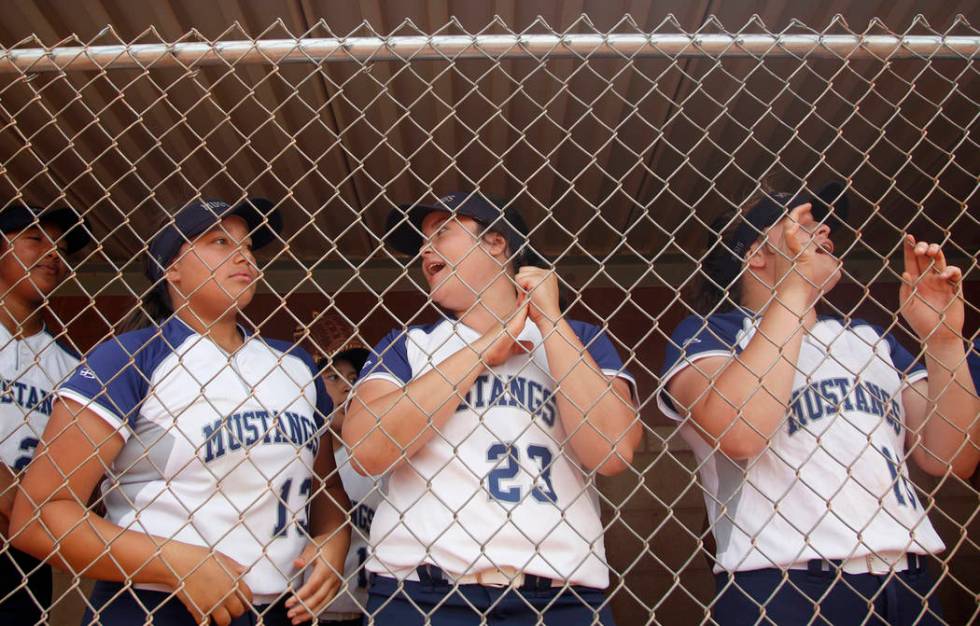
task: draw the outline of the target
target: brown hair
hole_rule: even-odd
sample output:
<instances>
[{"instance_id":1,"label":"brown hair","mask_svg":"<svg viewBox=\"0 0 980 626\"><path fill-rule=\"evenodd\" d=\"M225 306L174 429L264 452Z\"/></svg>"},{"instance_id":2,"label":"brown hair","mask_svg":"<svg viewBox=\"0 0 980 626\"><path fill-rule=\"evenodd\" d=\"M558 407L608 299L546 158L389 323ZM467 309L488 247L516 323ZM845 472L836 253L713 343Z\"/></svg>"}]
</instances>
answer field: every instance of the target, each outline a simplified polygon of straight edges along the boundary
<instances>
[{"instance_id":1,"label":"brown hair","mask_svg":"<svg viewBox=\"0 0 980 626\"><path fill-rule=\"evenodd\" d=\"M697 277L693 282L687 298L699 315L706 316L716 312L729 310L740 305L742 297L743 285L741 274L729 284L721 284L713 276L712 268L731 263L735 260L734 254L727 242L742 222L738 217L746 212L767 194L771 193L773 188L768 179L764 179L759 183L748 197L736 208L729 208L713 220L710 225L706 244L702 251Z\"/></svg>"},{"instance_id":2,"label":"brown hair","mask_svg":"<svg viewBox=\"0 0 980 626\"><path fill-rule=\"evenodd\" d=\"M162 281L142 295L131 313L119 324L117 332L121 333L138 330L152 326L160 326L175 313L173 308L166 284Z\"/></svg>"}]
</instances>

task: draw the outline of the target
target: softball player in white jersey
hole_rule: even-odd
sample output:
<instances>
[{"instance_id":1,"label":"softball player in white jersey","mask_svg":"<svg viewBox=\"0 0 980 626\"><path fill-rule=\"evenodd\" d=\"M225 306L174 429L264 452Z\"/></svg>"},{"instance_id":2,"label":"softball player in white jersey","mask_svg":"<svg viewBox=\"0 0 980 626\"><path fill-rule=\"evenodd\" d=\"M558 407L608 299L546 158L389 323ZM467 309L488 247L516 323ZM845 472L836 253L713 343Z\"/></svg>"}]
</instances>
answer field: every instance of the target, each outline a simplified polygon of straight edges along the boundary
<instances>
[{"instance_id":1,"label":"softball player in white jersey","mask_svg":"<svg viewBox=\"0 0 980 626\"><path fill-rule=\"evenodd\" d=\"M0 209L0 301L0 466L0 530L4 543L0 558L0 623L38 624L51 602L51 568L7 543L8 527L18 474L23 471L31 460L51 412L51 391L66 378L78 363L77 352L48 332L43 319L47 299L66 277L68 270L64 258L82 249L90 240L83 221L73 210L65 208L46 209L14 203Z\"/></svg>"},{"instance_id":2,"label":"softball player in white jersey","mask_svg":"<svg viewBox=\"0 0 980 626\"><path fill-rule=\"evenodd\" d=\"M94 348L69 381L59 388L52 417L17 499L12 524L21 528L17 544L34 555L56 553L67 567L103 581L96 585L85 621L106 624L144 623L150 616L156 624L197 624L209 618L219 624L299 623L318 613L340 585L336 577L347 551L346 498L338 481L321 486L319 476L335 476L331 447L319 445L325 418L332 406L308 353L287 343L263 339L238 326L237 314L254 296L258 274L252 251L271 241L282 222L267 201L252 200L233 207L219 201L196 202L182 209L151 243L148 273L164 316L145 328L123 334ZM107 468L109 481L102 491L108 514L102 519L83 507ZM289 588L307 565L314 572L305 585Z\"/></svg>"},{"instance_id":3,"label":"softball player in white jersey","mask_svg":"<svg viewBox=\"0 0 980 626\"><path fill-rule=\"evenodd\" d=\"M890 335L861 321L816 316L813 305L840 280L841 263L835 255L830 229L846 216L847 198L841 185L831 183L816 195L766 194L743 213L724 216L720 222L734 222L706 258L705 267L711 283L734 294L735 310L684 319L670 341L658 400L664 413L682 422L682 433L698 457L709 515L717 543L716 574L719 596L712 611L719 624L785 623L878 624L938 623L938 609L924 557L944 549L909 481L905 460L910 457L929 474L970 476L977 464L977 400L966 363L962 332L964 307L958 267L947 266L940 247L906 237L901 314L923 342L924 368Z\"/></svg>"},{"instance_id":4,"label":"softball player in white jersey","mask_svg":"<svg viewBox=\"0 0 980 626\"><path fill-rule=\"evenodd\" d=\"M595 326L564 319L559 306L557 280L553 272L529 265L528 229L518 212L474 193L454 193L431 205L403 206L390 214L385 240L398 251L419 255L432 300L446 315L436 324L391 332L374 350L352 395L342 433L358 469L376 475L388 472L388 490L371 527L369 615L381 624L473 623L489 622L587 624L612 621L601 590L608 584L599 509L592 482L594 473L614 474L627 468L642 432L630 395L633 382L608 338Z\"/></svg>"},{"instance_id":5,"label":"softball player in white jersey","mask_svg":"<svg viewBox=\"0 0 980 626\"><path fill-rule=\"evenodd\" d=\"M314 358L335 408L329 420L337 469L350 502L349 521L351 529L351 541L343 572L344 586L319 617L320 623L329 623L335 626L356 626L364 622L364 611L367 604L367 572L365 564L369 551L370 524L382 499L383 479L360 475L352 466L348 449L342 445L340 434L345 416L345 406L352 388L369 355L369 350L356 336L353 327L339 316L314 312L312 325L298 327L293 339L302 340Z\"/></svg>"}]
</instances>

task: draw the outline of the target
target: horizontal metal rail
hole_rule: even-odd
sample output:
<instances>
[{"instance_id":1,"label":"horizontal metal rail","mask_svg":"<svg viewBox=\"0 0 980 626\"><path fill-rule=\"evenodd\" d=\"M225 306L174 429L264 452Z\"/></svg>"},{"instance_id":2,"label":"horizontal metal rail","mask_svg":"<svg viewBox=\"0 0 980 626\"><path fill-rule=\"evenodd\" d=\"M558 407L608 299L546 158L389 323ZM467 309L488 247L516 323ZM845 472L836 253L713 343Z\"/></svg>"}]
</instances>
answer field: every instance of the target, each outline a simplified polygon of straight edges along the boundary
<instances>
[{"instance_id":1,"label":"horizontal metal rail","mask_svg":"<svg viewBox=\"0 0 980 626\"><path fill-rule=\"evenodd\" d=\"M236 41L84 46L3 49L0 55L0 73L135 69L240 64L259 64L398 61L406 60L556 58L661 57L670 59L688 57L739 57L756 56L801 58L974 59L980 51L980 36L815 35L643 34L542 34L537 35L413 36L243 40Z\"/></svg>"}]
</instances>

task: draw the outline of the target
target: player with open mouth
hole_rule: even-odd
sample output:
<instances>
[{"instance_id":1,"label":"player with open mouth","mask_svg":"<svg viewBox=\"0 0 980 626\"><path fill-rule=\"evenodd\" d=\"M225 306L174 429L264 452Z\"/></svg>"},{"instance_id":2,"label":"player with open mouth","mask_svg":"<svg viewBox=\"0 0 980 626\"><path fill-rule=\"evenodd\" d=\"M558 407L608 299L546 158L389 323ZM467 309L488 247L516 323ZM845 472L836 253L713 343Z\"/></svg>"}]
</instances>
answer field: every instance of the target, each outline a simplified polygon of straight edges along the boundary
<instances>
[{"instance_id":1,"label":"player with open mouth","mask_svg":"<svg viewBox=\"0 0 980 626\"><path fill-rule=\"evenodd\" d=\"M668 346L658 403L665 414L679 421L682 435L697 455L710 523L717 545L715 570L718 596L713 605L713 619L724 626L761 623L794 624L940 624L933 577L925 570L926 559L944 548L908 478L907 457L931 475L971 476L980 458L977 396L968 370L963 337L964 308L959 267L948 265L939 245L902 237L905 265L899 296L901 313L922 343L920 363L889 332L860 320L818 315L815 307L839 282L843 268L830 235L847 217L849 201L843 186L833 182L816 193L761 193L741 211L725 213L716 221L704 264L701 314L689 316L676 329Z\"/></svg>"},{"instance_id":2,"label":"player with open mouth","mask_svg":"<svg viewBox=\"0 0 980 626\"><path fill-rule=\"evenodd\" d=\"M559 304L557 276L531 250L525 221L514 207L479 194L458 192L432 203L401 206L389 215L385 240L393 249L418 257L431 299L444 314L437 323L394 330L375 347L352 394L342 433L356 469L370 475L387 475L388 488L372 524L368 615L377 623L404 626L427 623L479 624L491 609L516 624L553 623L565 626L613 622L603 590L609 583L594 478L596 474L613 475L628 468L643 431L634 406L633 379L601 328L566 318Z\"/></svg>"}]
</instances>

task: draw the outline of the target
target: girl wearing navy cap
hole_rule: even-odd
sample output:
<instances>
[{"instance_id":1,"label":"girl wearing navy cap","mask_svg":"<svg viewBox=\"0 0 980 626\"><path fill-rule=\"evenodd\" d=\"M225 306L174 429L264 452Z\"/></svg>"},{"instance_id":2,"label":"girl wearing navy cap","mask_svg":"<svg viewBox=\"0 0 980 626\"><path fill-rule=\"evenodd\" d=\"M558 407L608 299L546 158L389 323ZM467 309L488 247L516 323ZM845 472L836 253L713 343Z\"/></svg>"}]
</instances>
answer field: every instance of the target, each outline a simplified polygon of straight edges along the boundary
<instances>
[{"instance_id":1,"label":"girl wearing navy cap","mask_svg":"<svg viewBox=\"0 0 980 626\"><path fill-rule=\"evenodd\" d=\"M157 305L150 323L96 346L73 376L58 389L52 417L15 505L12 526L18 529L17 545L36 556L52 554L56 565L98 579L84 623L123 624L198 624L209 619L218 624L297 624L317 614L337 590L349 536L344 524L347 500L336 477L331 446L320 444L325 418L332 405L308 353L288 343L260 338L238 324L238 313L251 302L260 275L252 253L274 239L282 224L277 211L265 200L252 200L233 207L219 201L197 202L182 209L151 243L147 268ZM108 513L101 518L83 506L105 473L109 476L101 492Z\"/></svg>"},{"instance_id":2,"label":"girl wearing navy cap","mask_svg":"<svg viewBox=\"0 0 980 626\"><path fill-rule=\"evenodd\" d=\"M532 266L526 222L512 206L496 203L476 193L454 193L432 204L400 207L390 214L385 241L398 251L419 257L431 299L446 315L435 324L394 329L373 350L352 393L342 432L357 471L371 475L387 474L388 488L372 522L368 616L378 624L481 624L492 618L514 624L612 624L612 616L603 593L609 580L594 475L613 475L628 469L643 431L633 404L633 381L608 336L597 326L567 319L559 304L557 279L553 270Z\"/></svg>"},{"instance_id":3,"label":"girl wearing navy cap","mask_svg":"<svg viewBox=\"0 0 980 626\"><path fill-rule=\"evenodd\" d=\"M926 557L944 549L909 478L905 461L910 457L928 474L970 476L980 459L977 397L970 380L962 335L964 312L960 269L947 264L940 246L903 237L905 268L900 289L901 314L922 342L923 366L886 331L859 320L817 316L814 306L838 283L843 269L830 234L847 213L847 197L841 185L831 184L816 195L762 194L742 212L724 214L715 224L717 235L705 255L704 310L683 320L669 342L658 402L663 412L681 423L681 433L697 455L710 523L717 543L715 570L718 595L711 612L718 624L928 624L941 622L932 578L924 568Z\"/></svg>"},{"instance_id":4,"label":"girl wearing navy cap","mask_svg":"<svg viewBox=\"0 0 980 626\"><path fill-rule=\"evenodd\" d=\"M69 271L66 259L83 248L90 241L82 217L69 208L47 209L12 203L0 211L0 342L0 379L2 398L0 405L0 534L6 542L17 477L30 462L51 412L51 391L77 367L79 357L75 350L48 331L43 321L48 297L63 282ZM50 566L8 545L0 557L0 623L38 623L50 606L52 585Z\"/></svg>"}]
</instances>

